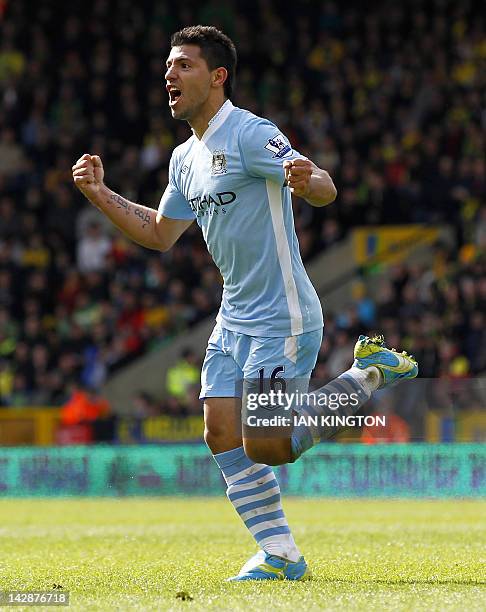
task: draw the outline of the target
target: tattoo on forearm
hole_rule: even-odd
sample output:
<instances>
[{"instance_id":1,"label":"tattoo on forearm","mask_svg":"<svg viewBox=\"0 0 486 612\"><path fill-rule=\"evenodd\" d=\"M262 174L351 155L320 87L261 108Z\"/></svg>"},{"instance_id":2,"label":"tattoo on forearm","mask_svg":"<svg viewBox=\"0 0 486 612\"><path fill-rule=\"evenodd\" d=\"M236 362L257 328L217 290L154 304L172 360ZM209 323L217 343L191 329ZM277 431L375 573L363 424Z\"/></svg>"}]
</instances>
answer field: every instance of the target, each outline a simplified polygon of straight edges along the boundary
<instances>
[{"instance_id":1,"label":"tattoo on forearm","mask_svg":"<svg viewBox=\"0 0 486 612\"><path fill-rule=\"evenodd\" d=\"M110 195L110 199L118 205L117 208L124 208L126 215L130 215L133 208L134 214L142 221L142 230L152 221L151 217L150 212L143 209L144 208L133 207L132 204L117 194Z\"/></svg>"},{"instance_id":2,"label":"tattoo on forearm","mask_svg":"<svg viewBox=\"0 0 486 612\"><path fill-rule=\"evenodd\" d=\"M129 202L117 194L112 194L109 198L118 204L118 208L124 208L127 216L130 214L131 206Z\"/></svg>"},{"instance_id":3,"label":"tattoo on forearm","mask_svg":"<svg viewBox=\"0 0 486 612\"><path fill-rule=\"evenodd\" d=\"M149 212L142 209L135 209L135 215L141 219L142 223L142 229L144 229L148 223L149 224L151 221L151 216Z\"/></svg>"}]
</instances>

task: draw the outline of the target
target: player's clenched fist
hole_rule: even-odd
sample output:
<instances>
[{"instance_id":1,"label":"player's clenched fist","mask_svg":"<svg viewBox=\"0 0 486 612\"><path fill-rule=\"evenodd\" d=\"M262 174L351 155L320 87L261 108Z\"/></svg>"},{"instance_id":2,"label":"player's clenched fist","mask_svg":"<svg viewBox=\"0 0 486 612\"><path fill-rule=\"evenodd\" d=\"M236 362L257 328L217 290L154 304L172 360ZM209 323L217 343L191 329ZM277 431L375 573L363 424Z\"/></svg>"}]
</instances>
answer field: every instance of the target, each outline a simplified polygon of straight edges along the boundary
<instances>
[{"instance_id":1,"label":"player's clenched fist","mask_svg":"<svg viewBox=\"0 0 486 612\"><path fill-rule=\"evenodd\" d=\"M310 192L310 183L314 165L310 160L304 159L295 159L283 163L287 184L294 195L305 198Z\"/></svg>"},{"instance_id":2,"label":"player's clenched fist","mask_svg":"<svg viewBox=\"0 0 486 612\"><path fill-rule=\"evenodd\" d=\"M76 163L72 168L74 182L76 186L85 196L89 198L97 194L100 188L103 183L104 173L103 165L100 157L96 155L84 154Z\"/></svg>"}]
</instances>

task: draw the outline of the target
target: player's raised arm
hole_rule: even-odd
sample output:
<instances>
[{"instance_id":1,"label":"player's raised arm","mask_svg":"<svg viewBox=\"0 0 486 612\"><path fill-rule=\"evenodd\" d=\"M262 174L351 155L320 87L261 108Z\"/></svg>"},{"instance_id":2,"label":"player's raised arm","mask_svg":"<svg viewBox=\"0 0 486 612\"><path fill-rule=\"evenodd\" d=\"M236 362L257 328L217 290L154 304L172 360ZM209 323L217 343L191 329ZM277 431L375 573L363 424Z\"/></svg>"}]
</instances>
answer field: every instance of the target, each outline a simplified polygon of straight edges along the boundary
<instances>
[{"instance_id":1,"label":"player's raised arm","mask_svg":"<svg viewBox=\"0 0 486 612\"><path fill-rule=\"evenodd\" d=\"M117 226L130 239L147 248L164 251L170 249L180 236L191 224L193 220L167 218L153 209L127 200L107 187L103 182L104 174L103 164L99 156L84 154L72 168L74 183L84 196Z\"/></svg>"},{"instance_id":2,"label":"player's raised arm","mask_svg":"<svg viewBox=\"0 0 486 612\"><path fill-rule=\"evenodd\" d=\"M307 159L301 159L285 160L283 164L287 184L293 194L304 199L313 206L317 207L321 207L331 203L335 200L337 193L336 188L329 174L311 161Z\"/></svg>"},{"instance_id":3,"label":"player's raised arm","mask_svg":"<svg viewBox=\"0 0 486 612\"><path fill-rule=\"evenodd\" d=\"M337 191L329 174L295 150L287 137L279 131L275 125L266 119L256 118L246 124L239 140L239 144L242 161L250 175L263 178L277 183L282 186L287 185L293 194L303 198L313 206L320 207L332 203L337 196Z\"/></svg>"}]
</instances>

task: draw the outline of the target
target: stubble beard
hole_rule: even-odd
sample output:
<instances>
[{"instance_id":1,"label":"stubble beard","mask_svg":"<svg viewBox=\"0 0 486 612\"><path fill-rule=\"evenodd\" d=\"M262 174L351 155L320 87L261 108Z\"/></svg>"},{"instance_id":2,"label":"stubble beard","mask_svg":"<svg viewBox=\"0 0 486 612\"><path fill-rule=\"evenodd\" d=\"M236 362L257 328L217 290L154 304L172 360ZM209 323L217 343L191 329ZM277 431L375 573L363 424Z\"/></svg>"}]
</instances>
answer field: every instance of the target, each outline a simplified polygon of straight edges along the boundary
<instances>
[{"instance_id":1,"label":"stubble beard","mask_svg":"<svg viewBox=\"0 0 486 612\"><path fill-rule=\"evenodd\" d=\"M185 121L190 122L191 118L194 117L195 113L195 109L193 108L185 108L187 109L182 109L178 112L177 109L171 109L172 111L172 115L175 120Z\"/></svg>"}]
</instances>

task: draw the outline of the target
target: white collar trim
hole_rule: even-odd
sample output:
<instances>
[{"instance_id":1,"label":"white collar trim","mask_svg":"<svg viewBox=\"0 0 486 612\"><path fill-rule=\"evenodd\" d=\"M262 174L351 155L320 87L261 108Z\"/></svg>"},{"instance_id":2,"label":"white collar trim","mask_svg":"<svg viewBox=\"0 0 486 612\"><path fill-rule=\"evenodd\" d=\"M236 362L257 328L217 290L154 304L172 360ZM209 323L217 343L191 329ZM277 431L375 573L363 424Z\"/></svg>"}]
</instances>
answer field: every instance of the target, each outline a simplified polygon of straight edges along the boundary
<instances>
[{"instance_id":1,"label":"white collar trim","mask_svg":"<svg viewBox=\"0 0 486 612\"><path fill-rule=\"evenodd\" d=\"M201 138L201 142L206 142L211 135L218 129L220 128L225 121L229 115L235 107L229 99L227 99L220 108L217 112L210 120L208 123L208 127Z\"/></svg>"}]
</instances>

